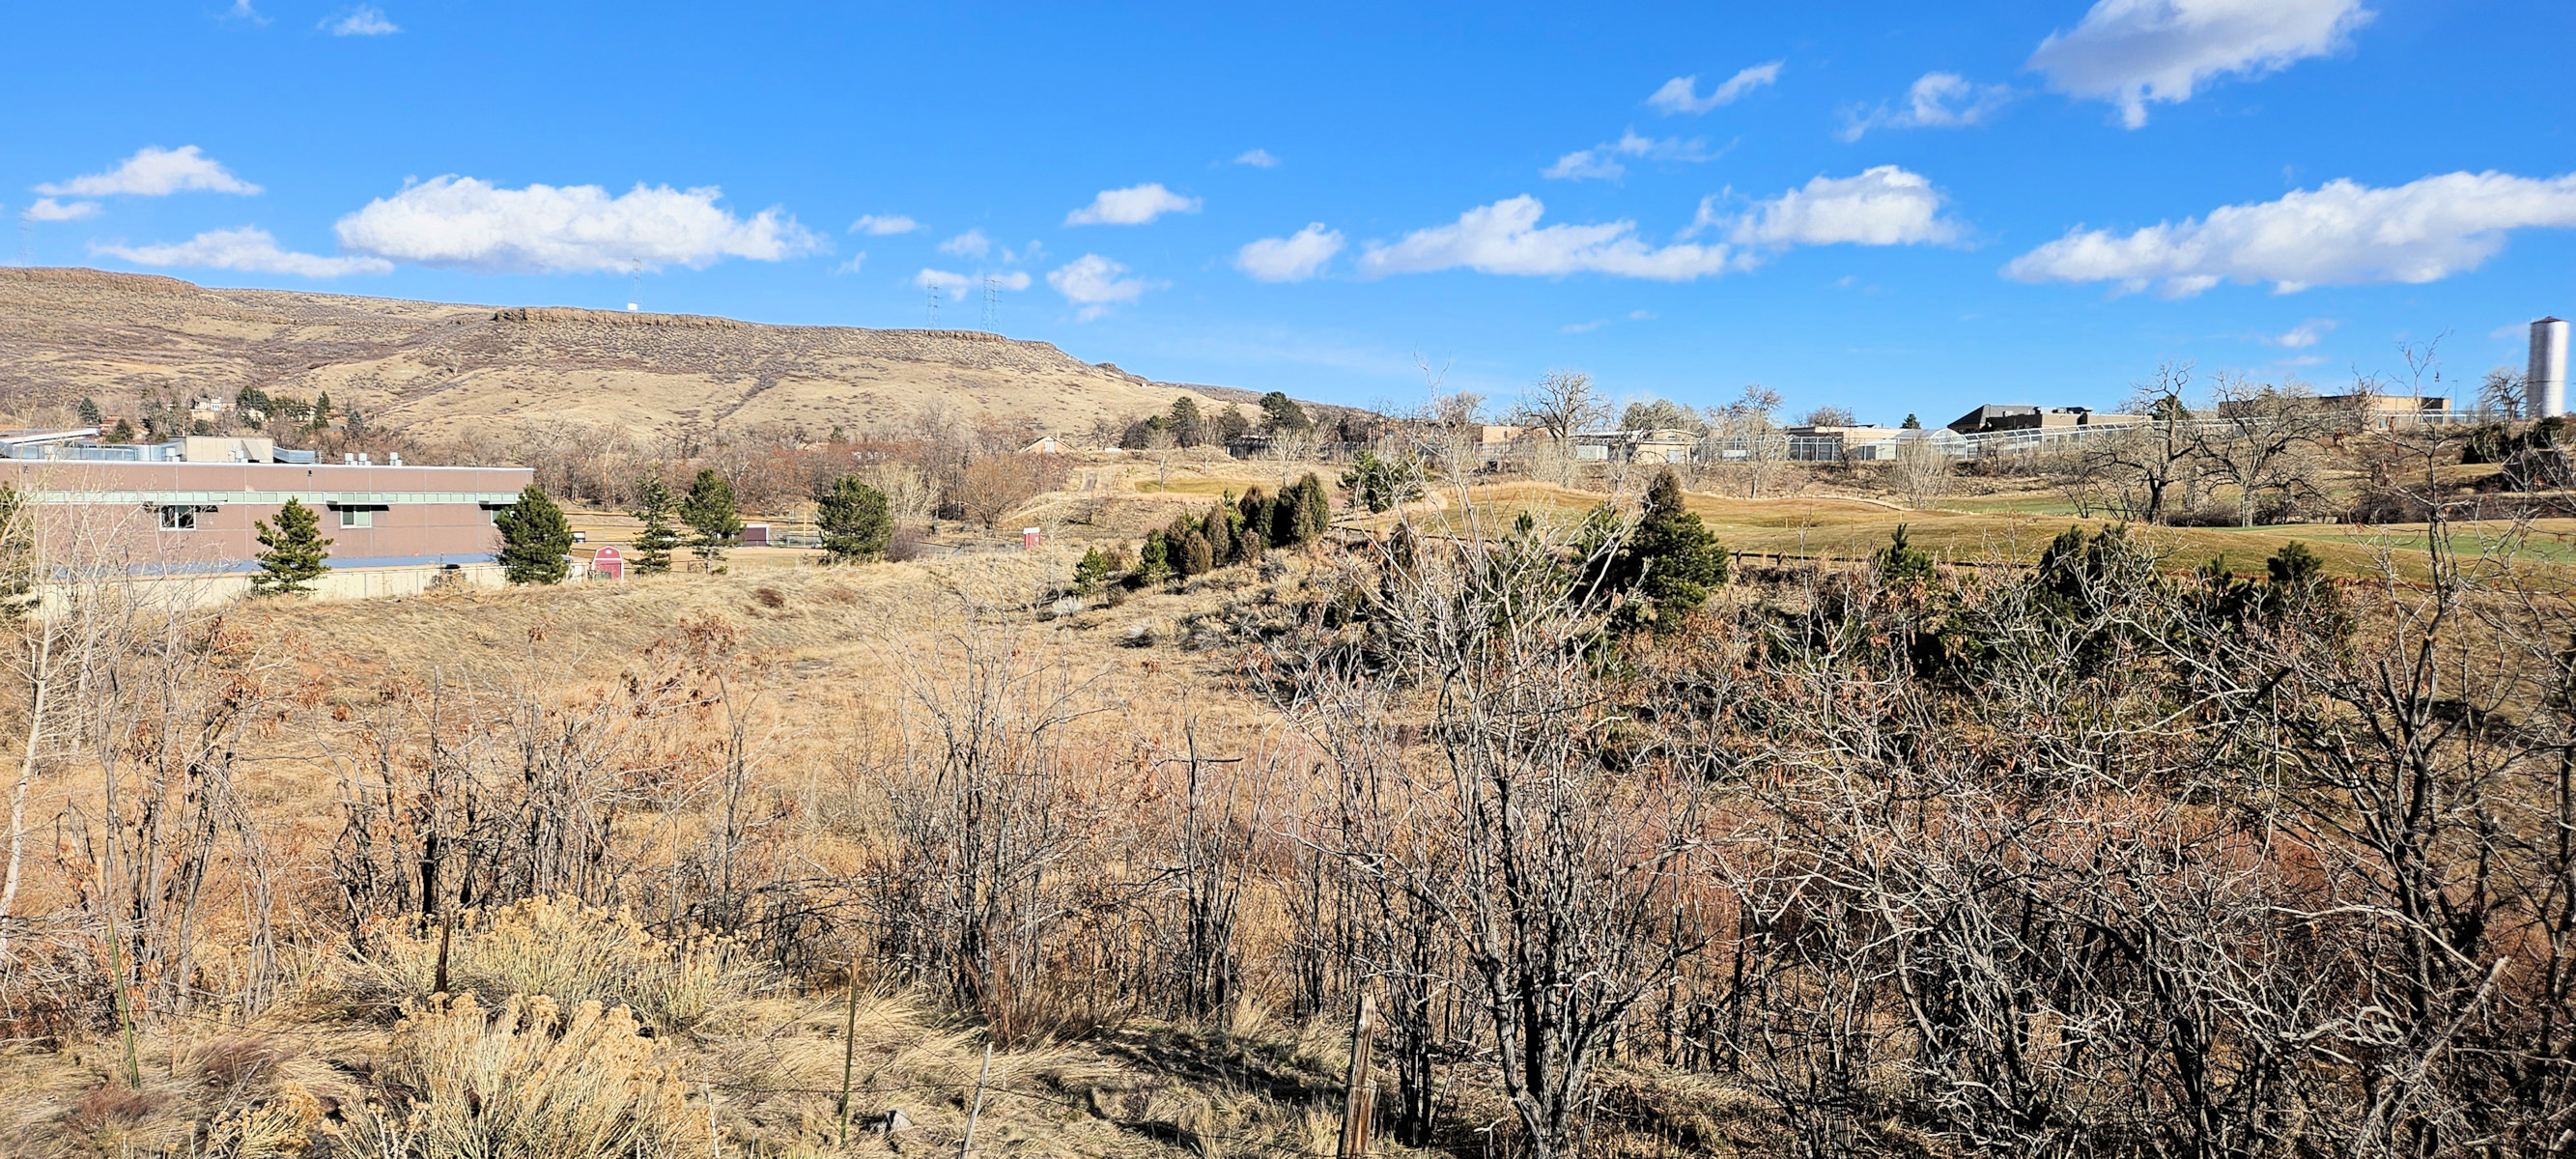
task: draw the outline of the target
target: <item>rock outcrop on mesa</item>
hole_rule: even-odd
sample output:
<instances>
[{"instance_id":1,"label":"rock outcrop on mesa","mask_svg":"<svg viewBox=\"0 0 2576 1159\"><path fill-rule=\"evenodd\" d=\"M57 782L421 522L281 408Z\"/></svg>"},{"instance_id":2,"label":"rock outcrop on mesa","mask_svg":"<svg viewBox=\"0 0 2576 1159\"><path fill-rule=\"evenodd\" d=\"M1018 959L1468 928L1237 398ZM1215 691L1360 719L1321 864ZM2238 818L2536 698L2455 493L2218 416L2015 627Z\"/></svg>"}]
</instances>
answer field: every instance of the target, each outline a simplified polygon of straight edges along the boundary
<instances>
[{"instance_id":1,"label":"rock outcrop on mesa","mask_svg":"<svg viewBox=\"0 0 2576 1159\"><path fill-rule=\"evenodd\" d=\"M0 397L23 407L154 388L229 398L246 386L360 407L372 424L435 439L512 439L532 426L592 425L650 438L689 428L795 425L813 432L893 430L936 404L966 419L1025 420L1044 430L1070 433L1167 409L1185 393L1212 407L1243 400L1239 391L1169 385L1074 358L1053 345L973 331L774 326L712 317L567 308L445 304L298 292L209 288L166 277L66 268L0 268Z\"/></svg>"}]
</instances>

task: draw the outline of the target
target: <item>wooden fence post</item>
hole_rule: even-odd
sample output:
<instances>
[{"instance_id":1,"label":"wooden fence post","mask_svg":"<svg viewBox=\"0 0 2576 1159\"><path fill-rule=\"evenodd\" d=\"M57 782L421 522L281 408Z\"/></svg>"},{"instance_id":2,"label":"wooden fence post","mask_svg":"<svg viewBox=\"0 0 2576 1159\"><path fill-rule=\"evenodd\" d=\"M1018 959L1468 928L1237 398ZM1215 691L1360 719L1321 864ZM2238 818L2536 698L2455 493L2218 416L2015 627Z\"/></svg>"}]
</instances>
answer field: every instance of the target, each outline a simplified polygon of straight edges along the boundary
<instances>
[{"instance_id":1,"label":"wooden fence post","mask_svg":"<svg viewBox=\"0 0 2576 1159\"><path fill-rule=\"evenodd\" d=\"M856 991L856 971L857 961L854 955L849 966L848 992L846 997L844 1057L837 1114L839 1119L839 1146L846 1150L854 1059L856 1010L858 998Z\"/></svg>"},{"instance_id":2,"label":"wooden fence post","mask_svg":"<svg viewBox=\"0 0 2576 1159\"><path fill-rule=\"evenodd\" d=\"M1371 1048L1375 1027L1373 997L1364 992L1361 996L1354 1026L1350 1064L1345 1093L1345 1115L1338 1154L1339 1159L1363 1159L1368 1154L1370 1118L1373 1091L1368 1081Z\"/></svg>"},{"instance_id":3,"label":"wooden fence post","mask_svg":"<svg viewBox=\"0 0 2576 1159\"><path fill-rule=\"evenodd\" d=\"M987 1039L973 1100L960 1143L959 1159L969 1159L973 1138L985 1092L993 1048L993 1044L988 1030Z\"/></svg>"}]
</instances>

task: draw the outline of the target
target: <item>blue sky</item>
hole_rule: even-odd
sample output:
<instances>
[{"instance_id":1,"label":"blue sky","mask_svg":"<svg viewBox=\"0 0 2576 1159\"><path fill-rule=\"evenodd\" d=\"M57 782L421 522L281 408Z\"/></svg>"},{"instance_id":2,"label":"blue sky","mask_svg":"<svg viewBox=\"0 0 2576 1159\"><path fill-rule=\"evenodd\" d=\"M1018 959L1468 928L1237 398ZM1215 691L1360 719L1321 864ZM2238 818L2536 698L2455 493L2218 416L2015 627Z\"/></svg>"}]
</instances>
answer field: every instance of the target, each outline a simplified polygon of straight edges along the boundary
<instances>
[{"instance_id":1,"label":"blue sky","mask_svg":"<svg viewBox=\"0 0 2576 1159\"><path fill-rule=\"evenodd\" d=\"M1275 389L1334 402L1412 406L1425 396L1417 355L1497 401L1550 367L1589 370L1611 394L1722 404L1756 381L1804 407L1840 402L1867 419L1944 418L1984 401L2115 404L2163 358L2334 387L2397 365L2396 343L2441 338L2445 372L2464 379L2521 359L2525 321L2576 311L2576 93L2566 80L2576 4L2458 0L2073 0L2061 3L1474 7L1311 4L1247 14L1217 6L533 4L388 0L372 5L206 0L187 5L10 5L0 192L23 261L164 272L206 283L446 300L701 312L779 323L922 326L930 283L950 288L939 325L979 326L985 276L1001 287L999 330L1159 378Z\"/></svg>"}]
</instances>

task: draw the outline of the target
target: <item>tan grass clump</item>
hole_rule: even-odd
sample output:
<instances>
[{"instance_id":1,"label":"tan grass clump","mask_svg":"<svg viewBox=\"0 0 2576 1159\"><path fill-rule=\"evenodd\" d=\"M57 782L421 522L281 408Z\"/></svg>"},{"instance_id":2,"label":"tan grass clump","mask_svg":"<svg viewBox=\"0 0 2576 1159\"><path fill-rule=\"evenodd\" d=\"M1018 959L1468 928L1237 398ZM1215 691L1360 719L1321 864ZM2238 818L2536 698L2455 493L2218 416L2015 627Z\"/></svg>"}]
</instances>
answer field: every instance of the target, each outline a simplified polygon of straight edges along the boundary
<instances>
[{"instance_id":1,"label":"tan grass clump","mask_svg":"<svg viewBox=\"0 0 2576 1159\"><path fill-rule=\"evenodd\" d=\"M319 1099L299 1083L281 1083L275 1097L219 1115L209 1126L205 1159L285 1159L306 1154L314 1142L314 1135L324 1118L324 1109Z\"/></svg>"},{"instance_id":2,"label":"tan grass clump","mask_svg":"<svg viewBox=\"0 0 2576 1159\"><path fill-rule=\"evenodd\" d=\"M587 1002L633 1008L664 1032L694 1028L721 1006L755 990L762 978L727 938L707 937L671 942L655 937L625 909L613 911L568 899L538 898L487 911L469 910L460 915L450 948L449 991L493 1002L540 994L567 1008ZM361 960L363 983L401 1004L431 997L441 936L435 926L383 936L377 949Z\"/></svg>"},{"instance_id":3,"label":"tan grass clump","mask_svg":"<svg viewBox=\"0 0 2576 1159\"><path fill-rule=\"evenodd\" d=\"M488 1014L470 995L408 1011L393 1033L388 1085L413 1091L407 1109L392 1121L362 1121L361 1133L379 1136L367 1150L437 1159L488 1157L495 1159L616 1159L637 1154L671 1154L712 1137L706 1107L688 1101L678 1058L666 1041L645 1036L629 1009L582 1002L565 1018L559 1005L545 996L514 998Z\"/></svg>"}]
</instances>

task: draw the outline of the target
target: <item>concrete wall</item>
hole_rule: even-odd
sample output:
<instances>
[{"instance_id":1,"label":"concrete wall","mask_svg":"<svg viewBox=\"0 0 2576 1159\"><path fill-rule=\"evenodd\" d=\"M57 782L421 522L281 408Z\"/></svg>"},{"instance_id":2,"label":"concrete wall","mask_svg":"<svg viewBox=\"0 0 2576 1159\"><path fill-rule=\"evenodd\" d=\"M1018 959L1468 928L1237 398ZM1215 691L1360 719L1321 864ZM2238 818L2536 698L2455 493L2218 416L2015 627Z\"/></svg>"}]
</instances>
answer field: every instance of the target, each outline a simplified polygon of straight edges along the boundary
<instances>
[{"instance_id":1,"label":"concrete wall","mask_svg":"<svg viewBox=\"0 0 2576 1159\"><path fill-rule=\"evenodd\" d=\"M315 581L313 594L298 598L333 602L394 596L416 596L431 592L499 588L507 585L498 564L479 564L448 568L431 566L334 570ZM189 607L205 607L250 596L250 575L232 573L145 578L133 581L137 600L156 603L168 601ZM40 615L57 610L68 592L52 585L40 585ZM568 582L582 582L582 569L576 569Z\"/></svg>"}]
</instances>

